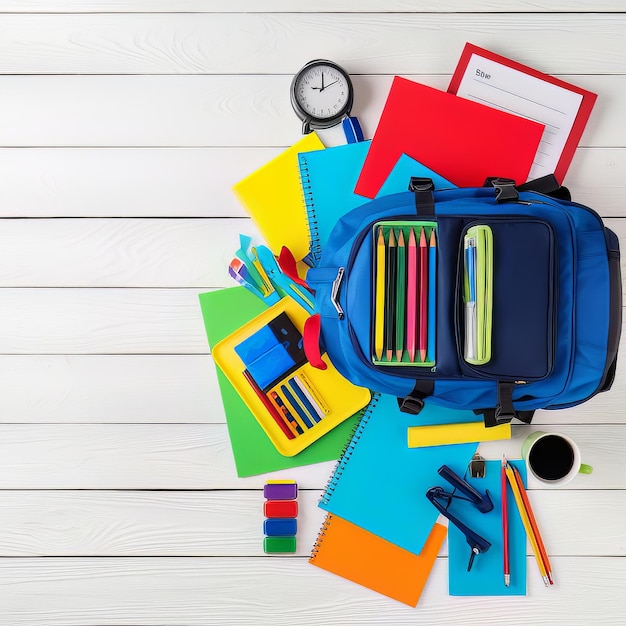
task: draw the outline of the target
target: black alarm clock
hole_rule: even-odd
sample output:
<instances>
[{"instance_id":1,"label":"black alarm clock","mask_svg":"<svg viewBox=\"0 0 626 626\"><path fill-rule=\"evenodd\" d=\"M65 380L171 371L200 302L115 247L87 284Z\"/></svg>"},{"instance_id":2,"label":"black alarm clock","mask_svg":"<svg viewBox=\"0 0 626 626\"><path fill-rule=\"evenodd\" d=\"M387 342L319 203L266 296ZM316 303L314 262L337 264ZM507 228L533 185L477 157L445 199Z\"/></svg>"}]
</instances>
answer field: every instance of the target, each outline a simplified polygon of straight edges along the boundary
<instances>
[{"instance_id":1,"label":"black alarm clock","mask_svg":"<svg viewBox=\"0 0 626 626\"><path fill-rule=\"evenodd\" d=\"M353 87L348 73L338 65L330 61L319 59L308 62L294 77L291 86L291 102L296 113L303 123L302 131L305 135L313 130L328 128L334 126L350 115L353 102Z\"/></svg>"}]
</instances>

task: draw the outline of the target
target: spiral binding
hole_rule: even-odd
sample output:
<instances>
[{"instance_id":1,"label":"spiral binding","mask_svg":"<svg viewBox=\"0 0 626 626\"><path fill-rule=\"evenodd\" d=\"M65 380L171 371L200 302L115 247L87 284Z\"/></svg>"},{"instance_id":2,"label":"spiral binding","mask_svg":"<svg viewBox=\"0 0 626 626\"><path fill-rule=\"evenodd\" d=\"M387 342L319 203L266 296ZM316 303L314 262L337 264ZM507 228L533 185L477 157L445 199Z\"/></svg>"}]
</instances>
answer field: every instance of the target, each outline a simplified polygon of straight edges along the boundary
<instances>
[{"instance_id":1,"label":"spiral binding","mask_svg":"<svg viewBox=\"0 0 626 626\"><path fill-rule=\"evenodd\" d=\"M299 166L304 205L306 210L309 233L310 254L314 262L318 262L321 255L321 246L319 236L319 229L312 189L310 176L306 156L301 154L299 157Z\"/></svg>"},{"instance_id":2,"label":"spiral binding","mask_svg":"<svg viewBox=\"0 0 626 626\"><path fill-rule=\"evenodd\" d=\"M319 501L319 505L327 505L332 497L338 481L343 473L367 425L380 398L380 393L373 393L370 401L368 405L363 411L363 416L355 426L347 443L344 447L332 473L327 483L324 491Z\"/></svg>"},{"instance_id":3,"label":"spiral binding","mask_svg":"<svg viewBox=\"0 0 626 626\"><path fill-rule=\"evenodd\" d=\"M310 557L309 561L312 562L317 556L323 542L324 538L332 520L332 514L327 513L323 523L321 527L316 540L312 548Z\"/></svg>"}]
</instances>

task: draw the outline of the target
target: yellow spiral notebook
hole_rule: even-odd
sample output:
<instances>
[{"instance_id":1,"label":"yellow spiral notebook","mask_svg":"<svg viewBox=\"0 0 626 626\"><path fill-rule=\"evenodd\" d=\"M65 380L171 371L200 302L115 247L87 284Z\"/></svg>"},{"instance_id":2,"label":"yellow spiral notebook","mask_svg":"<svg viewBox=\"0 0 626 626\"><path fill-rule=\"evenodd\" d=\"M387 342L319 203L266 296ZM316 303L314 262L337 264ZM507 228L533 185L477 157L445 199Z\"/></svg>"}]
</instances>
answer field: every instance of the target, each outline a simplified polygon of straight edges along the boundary
<instances>
[{"instance_id":1,"label":"yellow spiral notebook","mask_svg":"<svg viewBox=\"0 0 626 626\"><path fill-rule=\"evenodd\" d=\"M298 262L309 253L310 237L301 184L298 157L299 152L325 149L324 145L314 131L301 139L289 148L233 186L233 192L254 223L274 254L278 255L284 245L289 248Z\"/></svg>"}]
</instances>

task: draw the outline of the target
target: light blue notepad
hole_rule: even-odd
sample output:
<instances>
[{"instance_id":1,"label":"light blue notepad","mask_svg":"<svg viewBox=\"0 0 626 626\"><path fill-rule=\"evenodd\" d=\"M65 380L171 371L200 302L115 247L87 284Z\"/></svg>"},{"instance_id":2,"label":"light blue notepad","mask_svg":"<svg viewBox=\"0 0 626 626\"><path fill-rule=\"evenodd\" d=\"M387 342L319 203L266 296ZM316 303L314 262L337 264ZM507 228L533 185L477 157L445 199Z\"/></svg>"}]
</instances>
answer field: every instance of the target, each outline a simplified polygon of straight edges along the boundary
<instances>
[{"instance_id":1,"label":"light blue notepad","mask_svg":"<svg viewBox=\"0 0 626 626\"><path fill-rule=\"evenodd\" d=\"M504 585L501 498L501 461L486 461L485 478L466 478L470 484L483 494L487 489L494 505L493 511L483 514L466 502L455 500L449 509L466 525L492 544L488 551L475 556L471 571L467 572L470 550L465 537L454 525L449 524L448 536L449 566L449 594L456 596L479 596L526 595L526 534L517 510L513 495L507 482L507 496L509 531L510 584L508 588ZM520 471L524 483L526 483L526 470L524 461L508 461ZM448 464L459 476L464 476L466 463ZM448 488L449 484L443 480L439 484Z\"/></svg>"},{"instance_id":2,"label":"light blue notepad","mask_svg":"<svg viewBox=\"0 0 626 626\"><path fill-rule=\"evenodd\" d=\"M353 192L371 143L369 140L319 150L299 153L300 174L306 208L310 237L311 252L314 262L318 261L323 247L327 241L334 226L341 217L353 209L371 200ZM455 186L433 171L407 155L402 154L376 197L407 191L411 176L432 178L436 189L450 188Z\"/></svg>"},{"instance_id":3,"label":"light blue notepad","mask_svg":"<svg viewBox=\"0 0 626 626\"><path fill-rule=\"evenodd\" d=\"M477 417L472 411L458 411L427 405L417 417L401 412L393 395L375 395L338 464L319 503L320 507L414 553L419 554L439 514L425 496L427 490L440 480L437 470L443 464L466 468L477 447L474 443L408 449L407 428L411 425L454 423L476 421Z\"/></svg>"}]
</instances>

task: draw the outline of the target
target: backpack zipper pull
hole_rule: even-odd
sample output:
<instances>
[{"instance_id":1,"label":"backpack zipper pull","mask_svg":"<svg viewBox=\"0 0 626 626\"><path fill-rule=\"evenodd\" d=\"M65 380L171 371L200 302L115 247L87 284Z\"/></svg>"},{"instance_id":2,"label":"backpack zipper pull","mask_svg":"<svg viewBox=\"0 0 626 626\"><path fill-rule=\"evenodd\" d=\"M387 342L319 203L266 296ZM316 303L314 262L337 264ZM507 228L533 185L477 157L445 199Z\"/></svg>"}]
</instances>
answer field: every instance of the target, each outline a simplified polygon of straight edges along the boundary
<instances>
[{"instance_id":1,"label":"backpack zipper pull","mask_svg":"<svg viewBox=\"0 0 626 626\"><path fill-rule=\"evenodd\" d=\"M335 308L338 314L339 320L344 319L345 314L339 302L339 298L341 285L344 275L345 271L345 267L339 267L338 270L337 275L333 282L331 292L331 301Z\"/></svg>"}]
</instances>

